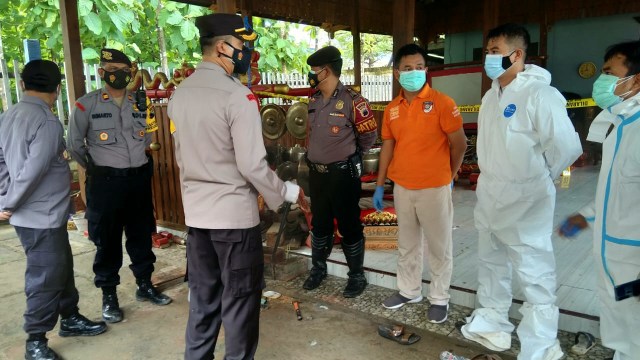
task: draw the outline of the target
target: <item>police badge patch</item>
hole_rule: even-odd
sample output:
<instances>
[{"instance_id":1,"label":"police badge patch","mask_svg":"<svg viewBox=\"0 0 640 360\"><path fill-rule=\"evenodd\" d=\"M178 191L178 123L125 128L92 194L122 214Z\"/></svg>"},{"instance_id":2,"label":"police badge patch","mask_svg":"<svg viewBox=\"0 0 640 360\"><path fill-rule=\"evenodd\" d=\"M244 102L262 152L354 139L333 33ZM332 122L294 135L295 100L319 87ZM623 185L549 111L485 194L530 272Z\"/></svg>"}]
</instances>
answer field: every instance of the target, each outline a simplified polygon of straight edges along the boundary
<instances>
[{"instance_id":1,"label":"police badge patch","mask_svg":"<svg viewBox=\"0 0 640 360\"><path fill-rule=\"evenodd\" d=\"M369 116L369 110L367 106L367 103L363 101L356 105L356 109L357 109L361 116L365 118Z\"/></svg>"},{"instance_id":2,"label":"police badge patch","mask_svg":"<svg viewBox=\"0 0 640 360\"><path fill-rule=\"evenodd\" d=\"M423 103L423 111L424 113L428 113L432 110L433 106L433 102L431 101L426 101L424 102Z\"/></svg>"}]
</instances>

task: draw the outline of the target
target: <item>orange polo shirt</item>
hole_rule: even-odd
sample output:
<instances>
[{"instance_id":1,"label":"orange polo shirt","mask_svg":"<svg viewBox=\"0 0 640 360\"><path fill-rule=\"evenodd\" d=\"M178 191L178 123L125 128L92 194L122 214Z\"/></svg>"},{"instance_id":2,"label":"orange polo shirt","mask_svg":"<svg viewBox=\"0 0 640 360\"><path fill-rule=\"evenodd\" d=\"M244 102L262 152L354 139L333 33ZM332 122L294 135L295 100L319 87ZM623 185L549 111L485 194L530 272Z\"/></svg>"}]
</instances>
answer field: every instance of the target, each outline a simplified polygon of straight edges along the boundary
<instances>
[{"instance_id":1,"label":"orange polo shirt","mask_svg":"<svg viewBox=\"0 0 640 360\"><path fill-rule=\"evenodd\" d=\"M419 189L439 187L451 183L450 148L447 134L457 131L462 127L463 120L455 103L450 97L433 89L427 83L409 105L402 90L399 96L392 100L385 109L382 125L382 140L395 140L394 154L387 172L387 177L403 187L410 189Z\"/></svg>"}]
</instances>

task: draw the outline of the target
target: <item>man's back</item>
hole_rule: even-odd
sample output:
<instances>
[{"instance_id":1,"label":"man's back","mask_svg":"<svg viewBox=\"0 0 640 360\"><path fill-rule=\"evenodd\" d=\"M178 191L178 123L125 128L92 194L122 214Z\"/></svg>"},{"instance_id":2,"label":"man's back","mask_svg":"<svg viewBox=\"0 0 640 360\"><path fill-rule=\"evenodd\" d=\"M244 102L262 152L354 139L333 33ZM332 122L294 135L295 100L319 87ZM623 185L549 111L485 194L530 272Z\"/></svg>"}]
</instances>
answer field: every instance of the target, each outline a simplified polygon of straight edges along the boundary
<instances>
[{"instance_id":1,"label":"man's back","mask_svg":"<svg viewBox=\"0 0 640 360\"><path fill-rule=\"evenodd\" d=\"M42 100L31 96L25 96L22 101L10 109L4 114L0 123L0 146L6 167L8 179L0 179L0 184L4 185L0 192L0 207L14 210L10 224L32 228L54 228L62 225L66 222L70 206L70 172L68 164L64 157L65 148L62 125Z\"/></svg>"}]
</instances>

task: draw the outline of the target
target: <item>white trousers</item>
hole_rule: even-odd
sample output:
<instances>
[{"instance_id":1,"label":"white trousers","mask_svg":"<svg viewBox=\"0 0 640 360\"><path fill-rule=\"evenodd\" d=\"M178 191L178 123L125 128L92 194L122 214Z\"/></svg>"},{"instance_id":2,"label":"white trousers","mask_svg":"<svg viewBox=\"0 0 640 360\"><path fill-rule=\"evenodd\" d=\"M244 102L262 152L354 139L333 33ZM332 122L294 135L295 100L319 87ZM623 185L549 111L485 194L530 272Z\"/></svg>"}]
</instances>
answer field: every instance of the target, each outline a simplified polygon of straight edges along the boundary
<instances>
[{"instance_id":1,"label":"white trousers","mask_svg":"<svg viewBox=\"0 0 640 360\"><path fill-rule=\"evenodd\" d=\"M394 204L398 218L399 234L398 240L399 254L397 270L397 284L401 295L408 298L416 298L422 294L422 275L424 263L424 254L426 254L431 282L429 286L428 300L434 305L447 305L450 297L449 290L452 273L452 239L453 209L450 185L434 188L415 190L409 190L395 183L394 192Z\"/></svg>"}]
</instances>

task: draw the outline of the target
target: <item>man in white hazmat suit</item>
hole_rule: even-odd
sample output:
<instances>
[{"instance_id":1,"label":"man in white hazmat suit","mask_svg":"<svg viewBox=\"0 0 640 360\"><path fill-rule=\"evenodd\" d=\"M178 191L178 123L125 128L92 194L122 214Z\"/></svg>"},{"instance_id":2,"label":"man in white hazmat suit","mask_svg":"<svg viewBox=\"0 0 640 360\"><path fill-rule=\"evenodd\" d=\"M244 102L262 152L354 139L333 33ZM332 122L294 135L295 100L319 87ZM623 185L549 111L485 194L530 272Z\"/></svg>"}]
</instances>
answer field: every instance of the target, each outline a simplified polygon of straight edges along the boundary
<instances>
[{"instance_id":1,"label":"man in white hazmat suit","mask_svg":"<svg viewBox=\"0 0 640 360\"><path fill-rule=\"evenodd\" d=\"M640 40L612 45L605 54L602 74L593 85L593 98L603 110L593 121L587 140L603 143L603 154L595 201L580 210L580 214L569 217L568 221L571 226L562 228L561 235L567 235L573 225L581 229L588 226L587 220L594 221L594 239L593 248L598 274L598 295L600 302L600 332L604 346L616 350L613 360L637 360L640 356L640 337L637 332L640 321L640 300L636 295L616 302L615 288L640 278Z\"/></svg>"},{"instance_id":2,"label":"man in white hazmat suit","mask_svg":"<svg viewBox=\"0 0 640 360\"><path fill-rule=\"evenodd\" d=\"M520 282L526 300L520 309L522 320L517 331L521 344L518 360L557 360L563 355L557 337L559 310L555 304L556 280L554 255L551 240L556 191L553 180L582 153L579 137L572 125L565 109L566 101L556 89L550 86L551 76L546 70L534 65L525 65L526 53L530 38L525 28L514 24L505 24L489 31L487 38L485 72L493 80L492 87L483 97L478 120L479 129L477 145L478 162L481 171L476 192L478 199L474 214L476 227L479 232L479 285L477 296L480 307L475 310L461 330L465 337L495 351L505 351L511 347L511 336L514 326L509 320L508 313L512 300L511 282L513 269Z\"/></svg>"}]
</instances>

